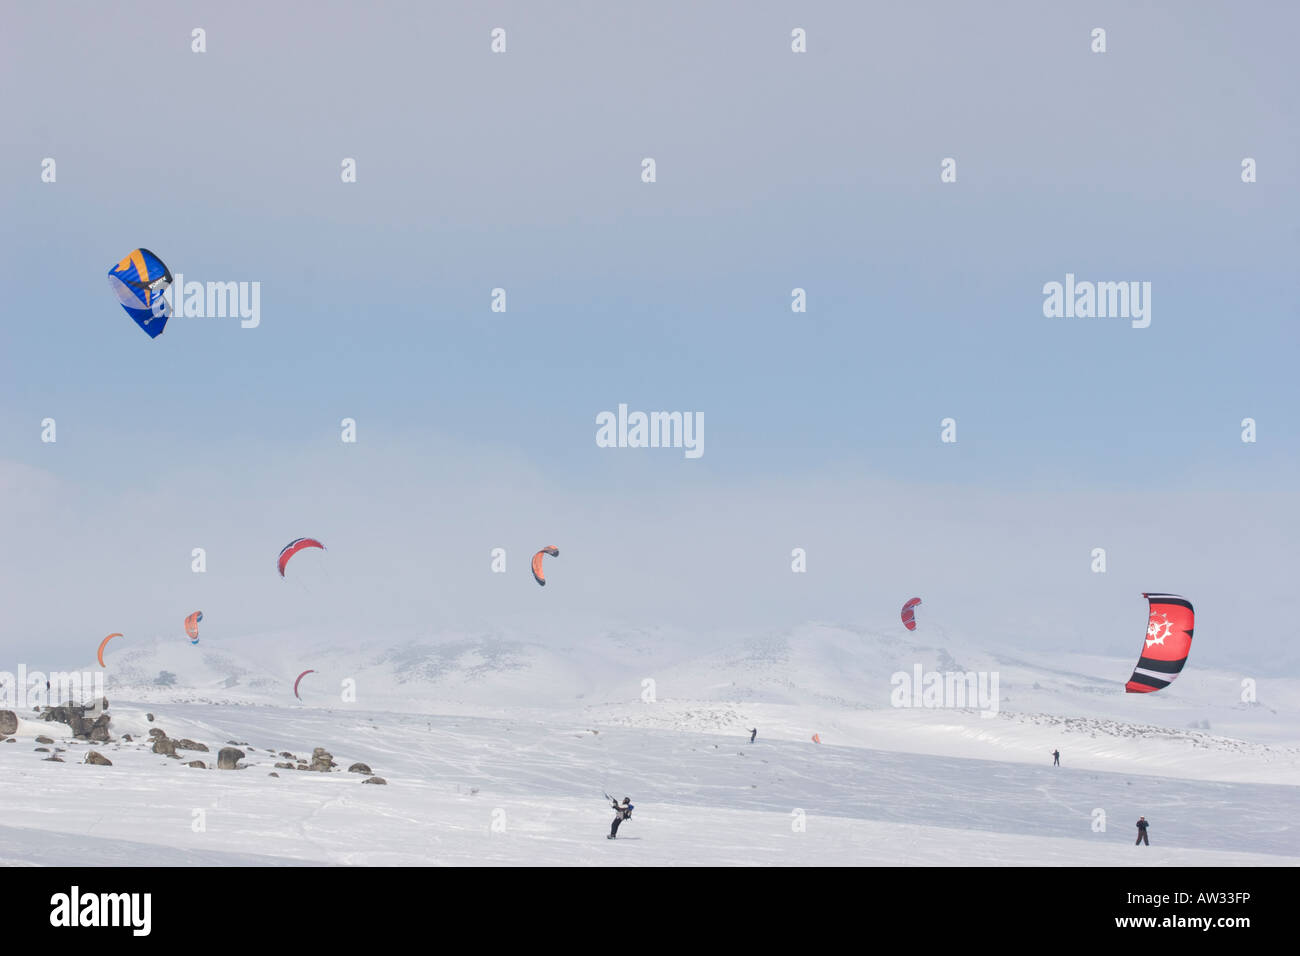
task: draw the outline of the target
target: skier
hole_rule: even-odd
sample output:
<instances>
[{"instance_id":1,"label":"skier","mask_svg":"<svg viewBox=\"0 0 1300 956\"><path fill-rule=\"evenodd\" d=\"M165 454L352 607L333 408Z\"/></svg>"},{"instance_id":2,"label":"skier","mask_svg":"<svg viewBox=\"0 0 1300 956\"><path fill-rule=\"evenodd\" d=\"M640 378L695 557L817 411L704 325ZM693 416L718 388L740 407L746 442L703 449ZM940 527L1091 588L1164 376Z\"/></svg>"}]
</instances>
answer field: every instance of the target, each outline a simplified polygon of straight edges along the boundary
<instances>
[{"instance_id":1,"label":"skier","mask_svg":"<svg viewBox=\"0 0 1300 956\"><path fill-rule=\"evenodd\" d=\"M1054 762L1054 766L1059 766L1059 750L1054 750L1053 752Z\"/></svg>"},{"instance_id":2,"label":"skier","mask_svg":"<svg viewBox=\"0 0 1300 956\"><path fill-rule=\"evenodd\" d=\"M750 741L751 745L755 740L757 731L755 727L754 729L751 729L751 736Z\"/></svg>"},{"instance_id":3,"label":"skier","mask_svg":"<svg viewBox=\"0 0 1300 956\"><path fill-rule=\"evenodd\" d=\"M1135 842L1135 846L1141 843L1149 846L1149 841L1147 835L1147 829L1149 825L1144 816L1141 816L1137 822L1138 834Z\"/></svg>"},{"instance_id":4,"label":"skier","mask_svg":"<svg viewBox=\"0 0 1300 956\"><path fill-rule=\"evenodd\" d=\"M630 802L630 797L625 797L621 806L616 802L612 802L612 808L617 812L612 822L611 831L607 838L612 840L616 838L618 828L624 820L630 819L632 813L633 807Z\"/></svg>"}]
</instances>

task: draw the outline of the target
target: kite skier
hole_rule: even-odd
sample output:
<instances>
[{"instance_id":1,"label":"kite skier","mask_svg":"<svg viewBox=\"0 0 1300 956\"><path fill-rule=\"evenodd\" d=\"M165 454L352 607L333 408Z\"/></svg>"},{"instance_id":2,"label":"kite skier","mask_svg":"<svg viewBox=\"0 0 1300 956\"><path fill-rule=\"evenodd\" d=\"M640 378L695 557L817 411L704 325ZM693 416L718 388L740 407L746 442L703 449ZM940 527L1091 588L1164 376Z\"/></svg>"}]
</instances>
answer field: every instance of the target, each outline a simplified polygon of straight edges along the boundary
<instances>
[{"instance_id":1,"label":"kite skier","mask_svg":"<svg viewBox=\"0 0 1300 956\"><path fill-rule=\"evenodd\" d=\"M623 799L622 805L610 798L612 807L615 811L615 816L611 825L611 830L606 839L616 839L618 829L621 823L626 820L630 819L634 807L630 802L630 796Z\"/></svg>"}]
</instances>

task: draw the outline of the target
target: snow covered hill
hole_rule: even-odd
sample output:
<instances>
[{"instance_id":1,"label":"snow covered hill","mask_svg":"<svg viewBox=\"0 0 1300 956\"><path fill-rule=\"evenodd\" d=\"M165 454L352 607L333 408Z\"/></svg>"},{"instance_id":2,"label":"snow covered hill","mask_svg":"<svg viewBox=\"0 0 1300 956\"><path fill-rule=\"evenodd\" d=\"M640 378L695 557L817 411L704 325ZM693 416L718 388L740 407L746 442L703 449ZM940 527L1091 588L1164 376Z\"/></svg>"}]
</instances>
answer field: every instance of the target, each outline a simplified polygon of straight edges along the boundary
<instances>
[{"instance_id":1,"label":"snow covered hill","mask_svg":"<svg viewBox=\"0 0 1300 956\"><path fill-rule=\"evenodd\" d=\"M1293 865L1299 864L1300 750L1293 683L1259 680L1257 704L1241 701L1241 675L1190 669L1158 696L1123 694L1132 661L1082 657L1031 660L954 637L905 639L862 628L812 623L788 633L707 641L679 633L612 629L565 644L504 633L326 647L284 634L202 643L118 640L105 654L115 743L94 745L69 740L67 729L24 716L13 744L0 744L0 863L711 864L1146 864ZM892 677L922 670L997 675L997 707L891 707ZM179 760L151 752L148 732L157 729L210 747ZM603 792L634 798L635 816L611 842ZM324 774L275 766L320 747L332 753L340 769ZM246 754L239 770L195 769L230 741ZM1153 846L1133 848L1133 820L1150 819ZM55 739L65 763L32 751L41 732ZM368 786L346 768L359 760L388 783ZM91 748L112 759L112 767L80 763ZM294 678L308 667L300 701L291 693Z\"/></svg>"}]
</instances>

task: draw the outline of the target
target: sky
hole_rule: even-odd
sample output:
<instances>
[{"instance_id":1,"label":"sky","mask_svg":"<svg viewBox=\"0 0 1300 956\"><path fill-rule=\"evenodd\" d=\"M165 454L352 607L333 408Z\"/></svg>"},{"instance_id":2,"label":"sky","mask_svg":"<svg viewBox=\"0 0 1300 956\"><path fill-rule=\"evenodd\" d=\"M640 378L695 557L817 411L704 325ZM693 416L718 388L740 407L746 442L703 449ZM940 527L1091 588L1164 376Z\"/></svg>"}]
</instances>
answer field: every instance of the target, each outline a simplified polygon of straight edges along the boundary
<instances>
[{"instance_id":1,"label":"sky","mask_svg":"<svg viewBox=\"0 0 1300 956\"><path fill-rule=\"evenodd\" d=\"M169 635L198 606L214 634L498 631L600 641L603 627L698 627L702 647L722 633L778 630L812 619L892 624L914 594L945 627L1009 641L1136 653L1143 623L1142 590L1182 592L1198 606L1196 657L1230 666L1300 668L1295 642L1297 255L1300 248L1295 36L1300 11L1275 3L921 4L665 2L650 8L628 4L4 4L0 16L0 178L5 316L0 351L0 642L10 657L78 655L110 630ZM151 248L188 281L260 282L261 321L175 317L156 341L137 330L107 289L106 270L136 246ZM1044 284L1077 279L1151 283L1151 323L1043 316ZM619 407L702 414L705 451L597 447L595 417ZM292 583L273 572L280 546L308 534L330 546ZM561 547L545 590L531 582L526 559L546 543ZM807 573L791 573L792 549L807 550ZM340 441L341 419L357 421L357 443ZM507 573L490 571L494 547L507 549ZM208 551L208 571L190 571L194 547ZM793 29L807 31L807 53L791 52ZM1107 549L1107 572L1091 571L1095 547ZM794 288L806 289L807 312L791 312ZM1256 160L1257 182L1242 183L1243 158ZM956 420L956 443L940 441L944 418ZM506 52L491 52L492 29L505 29ZM356 160L357 182L340 181L345 158Z\"/></svg>"}]
</instances>

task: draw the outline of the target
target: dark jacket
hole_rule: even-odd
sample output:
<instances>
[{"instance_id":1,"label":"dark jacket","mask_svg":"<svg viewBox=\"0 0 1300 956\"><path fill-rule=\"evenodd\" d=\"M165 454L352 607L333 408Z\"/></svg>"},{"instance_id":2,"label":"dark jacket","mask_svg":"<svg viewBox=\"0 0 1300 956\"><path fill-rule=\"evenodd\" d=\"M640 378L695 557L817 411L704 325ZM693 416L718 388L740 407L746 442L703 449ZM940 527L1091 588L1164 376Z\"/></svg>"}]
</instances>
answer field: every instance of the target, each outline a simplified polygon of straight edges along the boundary
<instances>
[{"instance_id":1,"label":"dark jacket","mask_svg":"<svg viewBox=\"0 0 1300 956\"><path fill-rule=\"evenodd\" d=\"M626 820L630 819L634 806L629 803L622 805L613 802L612 807L617 813L616 819L622 820Z\"/></svg>"},{"instance_id":2,"label":"dark jacket","mask_svg":"<svg viewBox=\"0 0 1300 956\"><path fill-rule=\"evenodd\" d=\"M1149 825L1149 822L1144 819L1140 819L1136 825L1140 831L1145 831Z\"/></svg>"}]
</instances>

